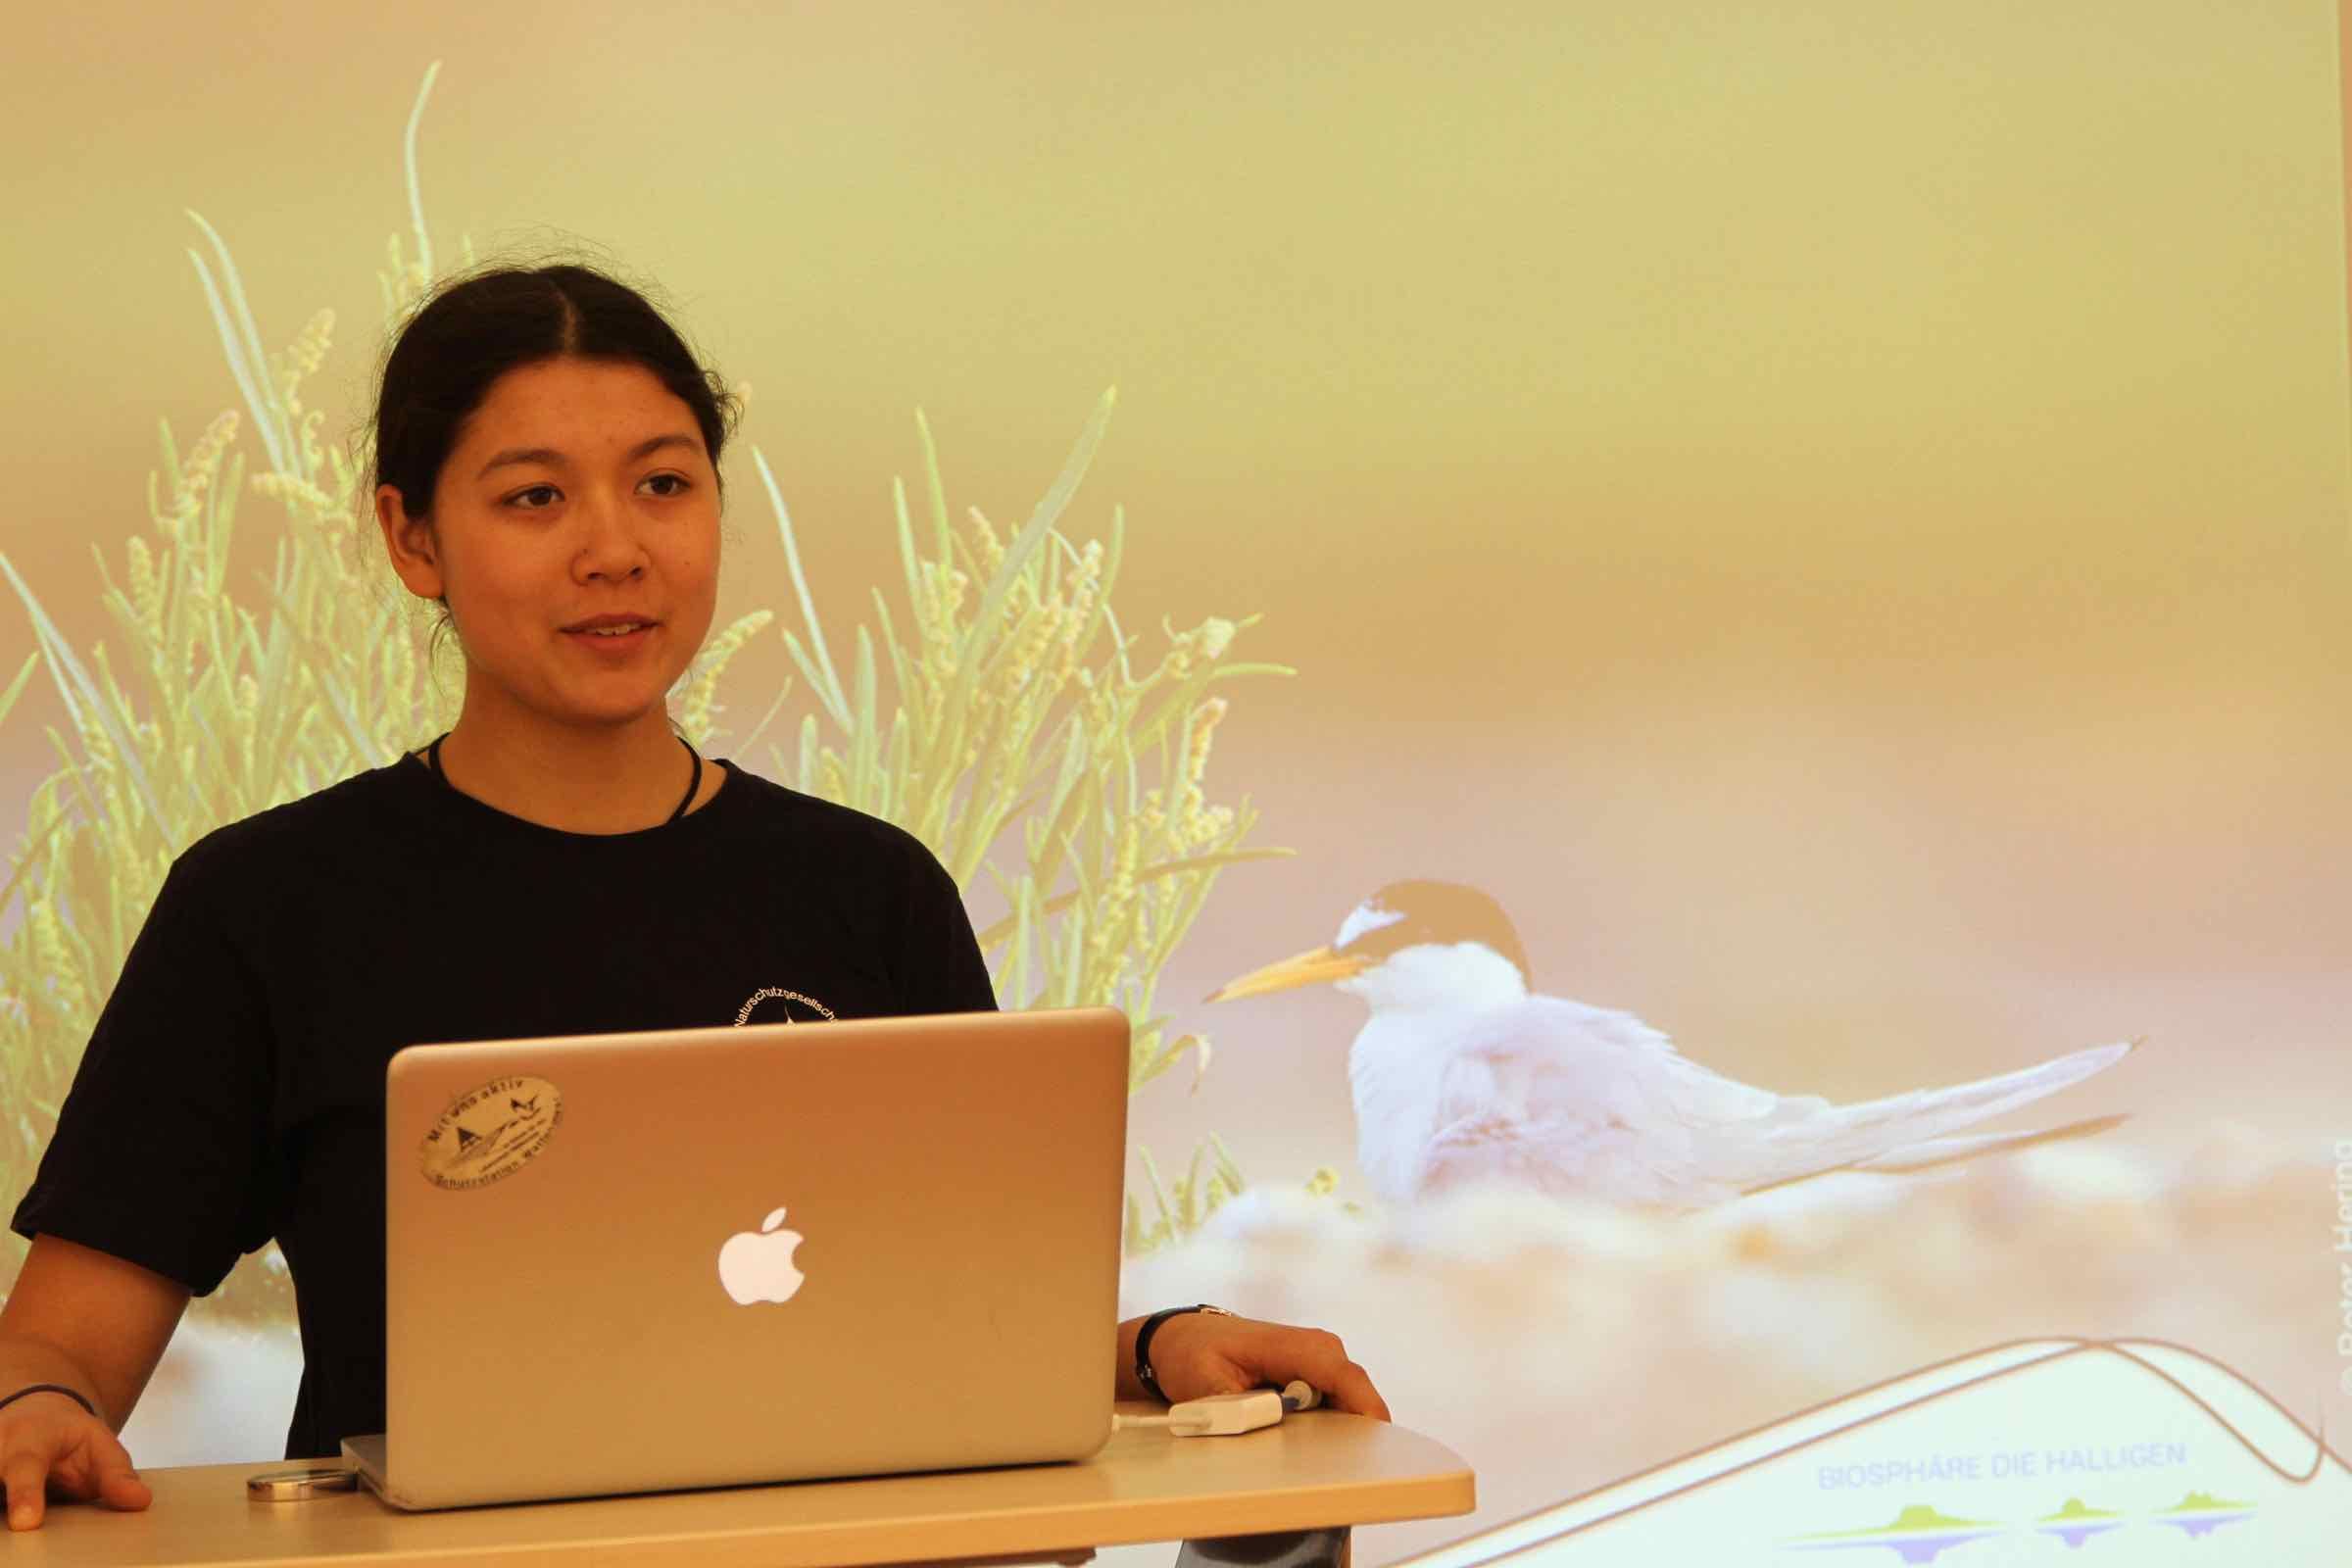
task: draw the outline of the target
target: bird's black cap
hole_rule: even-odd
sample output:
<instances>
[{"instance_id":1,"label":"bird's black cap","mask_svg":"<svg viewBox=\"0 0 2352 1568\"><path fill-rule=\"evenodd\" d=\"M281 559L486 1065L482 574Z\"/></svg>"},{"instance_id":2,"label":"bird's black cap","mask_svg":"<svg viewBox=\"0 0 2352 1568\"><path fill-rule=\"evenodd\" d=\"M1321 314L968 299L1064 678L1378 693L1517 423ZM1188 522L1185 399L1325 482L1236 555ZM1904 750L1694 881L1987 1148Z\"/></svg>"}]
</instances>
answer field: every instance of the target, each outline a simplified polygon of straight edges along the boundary
<instances>
[{"instance_id":1,"label":"bird's black cap","mask_svg":"<svg viewBox=\"0 0 2352 1568\"><path fill-rule=\"evenodd\" d=\"M1445 945L1468 942L1482 943L1513 963L1532 990L1533 980L1527 955L1514 926L1495 900L1473 886L1435 880L1400 880L1385 885L1365 903L1369 908L1397 914L1400 918L1359 934L1338 950L1375 964L1400 950L1422 944Z\"/></svg>"}]
</instances>

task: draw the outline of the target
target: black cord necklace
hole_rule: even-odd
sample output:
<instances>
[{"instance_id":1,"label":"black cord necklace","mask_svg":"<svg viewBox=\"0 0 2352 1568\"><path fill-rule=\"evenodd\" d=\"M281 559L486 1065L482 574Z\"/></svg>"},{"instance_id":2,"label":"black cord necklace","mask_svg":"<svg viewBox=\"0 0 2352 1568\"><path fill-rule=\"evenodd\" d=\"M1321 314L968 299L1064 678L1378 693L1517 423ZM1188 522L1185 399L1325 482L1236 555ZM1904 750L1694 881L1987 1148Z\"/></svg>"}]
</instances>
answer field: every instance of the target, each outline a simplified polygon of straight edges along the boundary
<instances>
[{"instance_id":1,"label":"black cord necklace","mask_svg":"<svg viewBox=\"0 0 2352 1568\"><path fill-rule=\"evenodd\" d=\"M688 789L676 808L662 825L676 822L684 815L698 793L702 770L702 760L694 748L681 737L681 744L687 749L692 760L692 771ZM455 791L455 786L450 784L442 770L439 759L441 745L448 737L448 731L431 743L427 750L427 760L433 775L445 785Z\"/></svg>"}]
</instances>

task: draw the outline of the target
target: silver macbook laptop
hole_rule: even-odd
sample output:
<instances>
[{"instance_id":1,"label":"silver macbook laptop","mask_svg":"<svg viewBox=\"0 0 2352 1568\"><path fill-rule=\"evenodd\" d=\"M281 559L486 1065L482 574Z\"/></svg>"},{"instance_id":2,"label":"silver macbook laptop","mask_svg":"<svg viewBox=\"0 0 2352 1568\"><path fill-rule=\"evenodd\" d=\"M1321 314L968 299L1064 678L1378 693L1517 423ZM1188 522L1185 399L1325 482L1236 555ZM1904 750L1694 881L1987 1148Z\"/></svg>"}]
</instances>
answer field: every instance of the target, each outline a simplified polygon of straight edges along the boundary
<instances>
[{"instance_id":1,"label":"silver macbook laptop","mask_svg":"<svg viewBox=\"0 0 2352 1568\"><path fill-rule=\"evenodd\" d=\"M345 1458L391 1504L423 1508L1085 1458L1109 1436L1125 1149L1129 1024L1116 1010L1097 1008L654 1032L407 1048L389 1063L387 1119L387 1434L346 1441Z\"/></svg>"}]
</instances>

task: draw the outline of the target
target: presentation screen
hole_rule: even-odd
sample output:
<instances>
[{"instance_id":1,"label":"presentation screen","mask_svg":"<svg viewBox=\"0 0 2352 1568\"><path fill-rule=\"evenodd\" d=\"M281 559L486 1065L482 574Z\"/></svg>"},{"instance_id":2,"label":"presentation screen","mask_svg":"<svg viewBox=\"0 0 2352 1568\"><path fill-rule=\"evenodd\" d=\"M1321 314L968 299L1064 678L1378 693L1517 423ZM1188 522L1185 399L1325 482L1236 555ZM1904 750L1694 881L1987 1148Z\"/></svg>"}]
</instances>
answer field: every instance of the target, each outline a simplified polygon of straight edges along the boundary
<instances>
[{"instance_id":1,"label":"presentation screen","mask_svg":"<svg viewBox=\"0 0 2352 1568\"><path fill-rule=\"evenodd\" d=\"M463 649L394 578L374 521L368 440L384 351L420 300L484 266L586 262L645 290L744 406L728 450L718 616L670 711L701 753L914 831L957 880L1004 1008L1114 1004L1134 1022L1121 1315L1196 1301L1337 1333L1396 1414L1477 1470L1476 1513L1361 1531L1370 1562L2333 1562L2352 1498L2332 1438L2352 1424L2352 550L2339 20L2329 0L1714 3L893 6L489 8L423 0L392 9L51 7L16 28L38 72L11 92L14 347L0 372L21 480L0 536L0 801L12 848L0 923L0 1176L22 1198L124 956L175 857L210 830L383 764L450 728L467 680ZM192 1307L122 1437L143 1467L277 1456L301 1365L285 1262L266 1245Z\"/></svg>"}]
</instances>

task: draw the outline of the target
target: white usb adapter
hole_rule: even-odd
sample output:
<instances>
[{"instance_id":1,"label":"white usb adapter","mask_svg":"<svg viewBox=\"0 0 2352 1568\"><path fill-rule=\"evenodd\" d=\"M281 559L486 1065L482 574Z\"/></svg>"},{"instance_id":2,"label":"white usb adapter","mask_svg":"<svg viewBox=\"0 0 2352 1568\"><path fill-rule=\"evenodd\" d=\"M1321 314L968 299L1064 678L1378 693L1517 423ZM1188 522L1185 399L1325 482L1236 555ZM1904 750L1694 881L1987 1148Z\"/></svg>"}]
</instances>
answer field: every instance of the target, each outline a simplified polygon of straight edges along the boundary
<instances>
[{"instance_id":1,"label":"white usb adapter","mask_svg":"<svg viewBox=\"0 0 2352 1568\"><path fill-rule=\"evenodd\" d=\"M1172 1403L1165 1415L1142 1416L1113 1415L1113 1430L1142 1427L1163 1428L1180 1437L1235 1435L1277 1424L1287 1412L1319 1405L1321 1393L1297 1380L1280 1392L1270 1389L1216 1395Z\"/></svg>"}]
</instances>

